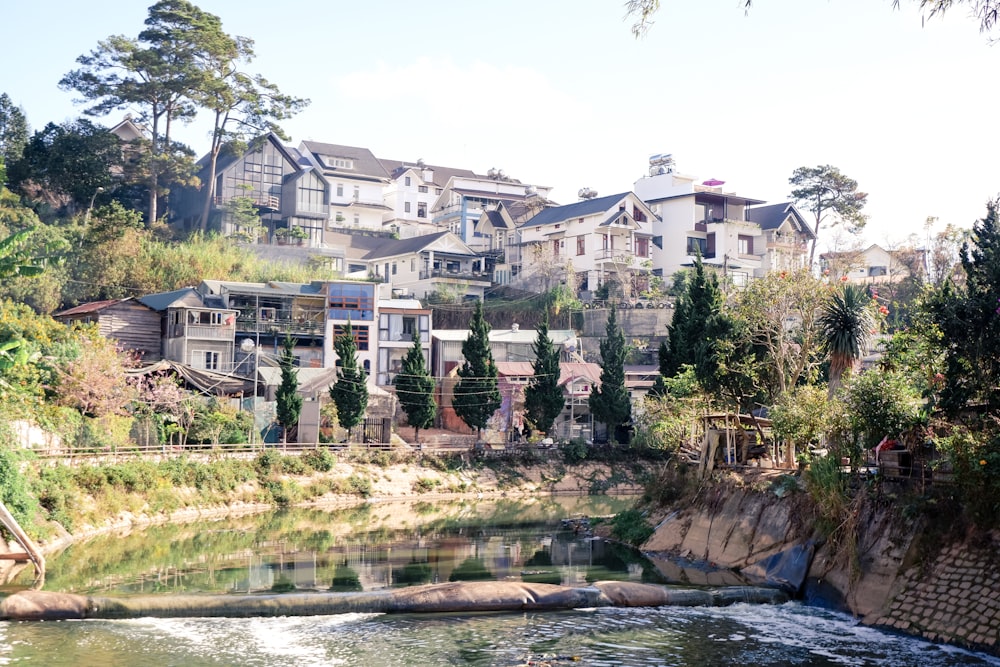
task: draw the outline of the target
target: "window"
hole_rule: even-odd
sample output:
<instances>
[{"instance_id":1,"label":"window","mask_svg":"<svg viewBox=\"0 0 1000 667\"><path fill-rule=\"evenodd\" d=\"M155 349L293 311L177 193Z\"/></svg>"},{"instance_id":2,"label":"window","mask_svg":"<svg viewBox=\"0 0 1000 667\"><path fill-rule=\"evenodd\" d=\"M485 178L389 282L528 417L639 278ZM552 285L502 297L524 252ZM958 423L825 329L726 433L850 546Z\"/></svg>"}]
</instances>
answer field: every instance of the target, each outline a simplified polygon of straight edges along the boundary
<instances>
[{"instance_id":1,"label":"window","mask_svg":"<svg viewBox=\"0 0 1000 667\"><path fill-rule=\"evenodd\" d=\"M392 275L396 275L397 273L397 263L395 262L393 262L391 271Z\"/></svg>"},{"instance_id":2,"label":"window","mask_svg":"<svg viewBox=\"0 0 1000 667\"><path fill-rule=\"evenodd\" d=\"M191 365L195 368L205 370L220 370L220 353L216 351L196 350L192 350L192 361Z\"/></svg>"},{"instance_id":3,"label":"window","mask_svg":"<svg viewBox=\"0 0 1000 667\"><path fill-rule=\"evenodd\" d=\"M443 190L442 188L435 188L435 194L438 195L442 194Z\"/></svg>"},{"instance_id":4,"label":"window","mask_svg":"<svg viewBox=\"0 0 1000 667\"><path fill-rule=\"evenodd\" d=\"M404 317L402 322L403 326L402 332L404 336L409 335L411 340L416 328L416 318L412 317Z\"/></svg>"},{"instance_id":5,"label":"window","mask_svg":"<svg viewBox=\"0 0 1000 667\"><path fill-rule=\"evenodd\" d=\"M360 215L356 212L353 217L353 222L354 226L359 226L360 222Z\"/></svg>"},{"instance_id":6,"label":"window","mask_svg":"<svg viewBox=\"0 0 1000 667\"><path fill-rule=\"evenodd\" d=\"M411 203L409 202L405 202L404 205L404 212L406 213L410 213L411 211Z\"/></svg>"},{"instance_id":7,"label":"window","mask_svg":"<svg viewBox=\"0 0 1000 667\"><path fill-rule=\"evenodd\" d=\"M369 350L369 328L356 326L352 325L352 331L356 347L358 351L365 351ZM347 325L334 325L334 336L342 336L346 331Z\"/></svg>"},{"instance_id":8,"label":"window","mask_svg":"<svg viewBox=\"0 0 1000 667\"><path fill-rule=\"evenodd\" d=\"M334 320L373 320L374 297L375 289L374 285L341 283L331 283L328 288L329 292L327 302L327 306L329 310L328 317Z\"/></svg>"},{"instance_id":9,"label":"window","mask_svg":"<svg viewBox=\"0 0 1000 667\"><path fill-rule=\"evenodd\" d=\"M637 222L645 222L647 219L643 211L638 208L639 207L633 204L633 213L632 218Z\"/></svg>"},{"instance_id":10,"label":"window","mask_svg":"<svg viewBox=\"0 0 1000 667\"><path fill-rule=\"evenodd\" d=\"M552 251L554 256L558 256L559 255L560 241L558 240L553 240L552 244Z\"/></svg>"},{"instance_id":11,"label":"window","mask_svg":"<svg viewBox=\"0 0 1000 667\"><path fill-rule=\"evenodd\" d=\"M411 272L416 272L416 260L415 258L411 258L410 269Z\"/></svg>"},{"instance_id":12,"label":"window","mask_svg":"<svg viewBox=\"0 0 1000 667\"><path fill-rule=\"evenodd\" d=\"M417 218L425 218L427 215L427 205L424 203L418 203L417 212Z\"/></svg>"},{"instance_id":13,"label":"window","mask_svg":"<svg viewBox=\"0 0 1000 667\"><path fill-rule=\"evenodd\" d=\"M351 159L334 157L330 157L326 160L328 165L336 168L340 168L353 169L353 162Z\"/></svg>"},{"instance_id":14,"label":"window","mask_svg":"<svg viewBox=\"0 0 1000 667\"><path fill-rule=\"evenodd\" d=\"M636 238L636 254L640 257L649 257L649 240L646 238Z\"/></svg>"},{"instance_id":15,"label":"window","mask_svg":"<svg viewBox=\"0 0 1000 667\"><path fill-rule=\"evenodd\" d=\"M360 192L360 187L356 185L353 188L353 198L355 201L359 200Z\"/></svg>"},{"instance_id":16,"label":"window","mask_svg":"<svg viewBox=\"0 0 1000 667\"><path fill-rule=\"evenodd\" d=\"M343 197L344 195L344 187L342 183L337 183L336 193L338 197Z\"/></svg>"},{"instance_id":17,"label":"window","mask_svg":"<svg viewBox=\"0 0 1000 667\"><path fill-rule=\"evenodd\" d=\"M753 255L753 239L751 236L743 235L738 235L738 251L740 255Z\"/></svg>"},{"instance_id":18,"label":"window","mask_svg":"<svg viewBox=\"0 0 1000 667\"><path fill-rule=\"evenodd\" d=\"M404 180L404 183L407 187L411 185L411 177L407 176L406 176Z\"/></svg>"},{"instance_id":19,"label":"window","mask_svg":"<svg viewBox=\"0 0 1000 667\"><path fill-rule=\"evenodd\" d=\"M585 236L577 236L577 246L576 253L579 257L579 255L584 255L586 251L585 246L586 248Z\"/></svg>"},{"instance_id":20,"label":"window","mask_svg":"<svg viewBox=\"0 0 1000 667\"><path fill-rule=\"evenodd\" d=\"M707 239L703 239L694 237L687 237L687 244L686 253L689 255L695 255L700 253L703 258L707 253L708 246Z\"/></svg>"},{"instance_id":21,"label":"window","mask_svg":"<svg viewBox=\"0 0 1000 667\"><path fill-rule=\"evenodd\" d=\"M418 186L418 192L423 193L428 193L428 186L424 185L420 185L422 186Z\"/></svg>"}]
</instances>

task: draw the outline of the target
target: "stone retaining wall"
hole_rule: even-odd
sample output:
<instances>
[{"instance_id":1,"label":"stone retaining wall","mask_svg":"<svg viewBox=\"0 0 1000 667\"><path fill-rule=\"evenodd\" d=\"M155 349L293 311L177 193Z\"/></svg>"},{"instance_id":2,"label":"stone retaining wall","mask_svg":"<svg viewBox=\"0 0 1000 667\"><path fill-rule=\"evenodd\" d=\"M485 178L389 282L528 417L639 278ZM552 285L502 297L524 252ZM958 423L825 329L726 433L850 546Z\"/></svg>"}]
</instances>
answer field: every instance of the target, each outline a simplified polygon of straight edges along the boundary
<instances>
[{"instance_id":1,"label":"stone retaining wall","mask_svg":"<svg viewBox=\"0 0 1000 667\"><path fill-rule=\"evenodd\" d=\"M836 606L859 617L862 623L919 636L935 642L955 644L1000 656L1000 535L994 534L991 539L941 545L936 554L927 552L927 541L916 540L922 526L904 520L892 506L865 506L857 516L857 559L854 563L814 531L805 518L804 493L793 493L780 498L772 492L720 485L707 491L698 507L674 508L662 517L653 536L642 547L664 571L670 562L690 560L748 575L761 563L777 554L808 548L814 540L819 543L801 588L806 601Z\"/></svg>"}]
</instances>

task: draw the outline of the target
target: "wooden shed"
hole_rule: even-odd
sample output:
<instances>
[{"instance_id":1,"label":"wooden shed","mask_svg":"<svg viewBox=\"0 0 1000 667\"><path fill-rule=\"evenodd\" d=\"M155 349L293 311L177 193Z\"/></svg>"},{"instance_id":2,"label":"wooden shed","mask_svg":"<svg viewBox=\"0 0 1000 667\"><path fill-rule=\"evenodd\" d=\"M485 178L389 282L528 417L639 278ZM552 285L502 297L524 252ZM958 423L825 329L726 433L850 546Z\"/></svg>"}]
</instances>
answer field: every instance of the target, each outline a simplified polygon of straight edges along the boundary
<instances>
[{"instance_id":1,"label":"wooden shed","mask_svg":"<svg viewBox=\"0 0 1000 667\"><path fill-rule=\"evenodd\" d=\"M161 314L133 298L125 298L86 303L54 314L53 318L66 324L81 323L96 323L100 334L105 337L115 340L123 349L134 351L143 363L152 363L161 359Z\"/></svg>"}]
</instances>

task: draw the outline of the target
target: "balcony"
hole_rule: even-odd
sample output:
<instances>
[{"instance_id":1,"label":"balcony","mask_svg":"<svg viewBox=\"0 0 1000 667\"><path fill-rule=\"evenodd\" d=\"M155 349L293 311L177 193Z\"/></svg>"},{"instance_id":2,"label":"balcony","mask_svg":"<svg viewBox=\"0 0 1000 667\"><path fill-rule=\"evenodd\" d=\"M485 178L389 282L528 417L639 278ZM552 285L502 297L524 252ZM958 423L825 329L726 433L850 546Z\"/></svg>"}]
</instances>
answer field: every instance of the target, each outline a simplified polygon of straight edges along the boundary
<instances>
[{"instance_id":1,"label":"balcony","mask_svg":"<svg viewBox=\"0 0 1000 667\"><path fill-rule=\"evenodd\" d=\"M491 277L488 273L457 269L433 269L432 271L424 270L420 272L419 277L422 280L435 279L451 279L468 282L482 282L491 283Z\"/></svg>"},{"instance_id":2,"label":"balcony","mask_svg":"<svg viewBox=\"0 0 1000 667\"><path fill-rule=\"evenodd\" d=\"M635 256L631 250L625 249L608 248L596 250L595 257L596 261L609 261L622 264L631 264L635 261Z\"/></svg>"},{"instance_id":3,"label":"balcony","mask_svg":"<svg viewBox=\"0 0 1000 667\"><path fill-rule=\"evenodd\" d=\"M236 329L235 325L228 325L222 324L218 325L204 324L178 324L168 325L168 338L178 338L183 337L208 340L234 340Z\"/></svg>"},{"instance_id":4,"label":"balcony","mask_svg":"<svg viewBox=\"0 0 1000 667\"><path fill-rule=\"evenodd\" d=\"M280 316L269 318L239 317L235 326L241 334L250 333L265 333L269 334L284 333L303 336L324 336L325 322L323 313L310 318L304 317L293 318L288 316Z\"/></svg>"}]
</instances>

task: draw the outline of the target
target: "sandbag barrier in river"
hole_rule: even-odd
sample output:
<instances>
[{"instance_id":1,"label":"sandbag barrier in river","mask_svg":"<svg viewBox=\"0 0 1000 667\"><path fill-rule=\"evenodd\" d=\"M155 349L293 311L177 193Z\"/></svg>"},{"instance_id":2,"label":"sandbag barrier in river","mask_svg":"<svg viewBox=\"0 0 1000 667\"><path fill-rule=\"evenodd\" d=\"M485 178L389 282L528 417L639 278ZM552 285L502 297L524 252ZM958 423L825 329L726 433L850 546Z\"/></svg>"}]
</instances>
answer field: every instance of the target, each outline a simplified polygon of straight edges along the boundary
<instances>
[{"instance_id":1,"label":"sandbag barrier in river","mask_svg":"<svg viewBox=\"0 0 1000 667\"><path fill-rule=\"evenodd\" d=\"M119 619L145 617L260 617L328 615L347 613L413 613L546 610L601 607L722 606L739 602L777 604L788 601L787 595L780 590L754 587L730 587L707 590L684 589L630 582L605 581L582 587L516 582L460 582L358 593L317 593L249 595L172 595L125 597L101 597L42 591L22 591L9 596L0 603L0 620Z\"/></svg>"}]
</instances>

